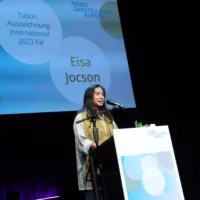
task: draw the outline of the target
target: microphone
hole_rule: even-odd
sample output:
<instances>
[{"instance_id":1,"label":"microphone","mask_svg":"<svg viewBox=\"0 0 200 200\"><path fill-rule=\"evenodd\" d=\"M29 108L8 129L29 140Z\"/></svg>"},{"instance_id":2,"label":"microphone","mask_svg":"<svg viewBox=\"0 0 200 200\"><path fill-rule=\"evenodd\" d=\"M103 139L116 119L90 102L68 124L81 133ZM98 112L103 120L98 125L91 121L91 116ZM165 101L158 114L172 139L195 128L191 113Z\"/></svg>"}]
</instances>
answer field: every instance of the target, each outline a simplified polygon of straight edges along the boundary
<instances>
[{"instance_id":1,"label":"microphone","mask_svg":"<svg viewBox=\"0 0 200 200\"><path fill-rule=\"evenodd\" d=\"M125 109L127 108L123 105L115 102L111 100L106 100L106 102L107 104L112 105L118 108Z\"/></svg>"}]
</instances>

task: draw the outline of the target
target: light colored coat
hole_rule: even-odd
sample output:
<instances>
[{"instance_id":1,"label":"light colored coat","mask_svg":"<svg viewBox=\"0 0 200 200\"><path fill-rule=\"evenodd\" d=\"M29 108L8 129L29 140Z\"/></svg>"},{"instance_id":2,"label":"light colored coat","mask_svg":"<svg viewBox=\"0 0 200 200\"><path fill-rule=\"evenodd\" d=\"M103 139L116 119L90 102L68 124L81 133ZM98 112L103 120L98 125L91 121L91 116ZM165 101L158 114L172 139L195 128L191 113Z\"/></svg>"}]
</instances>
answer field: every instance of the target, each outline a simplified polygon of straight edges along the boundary
<instances>
[{"instance_id":1,"label":"light colored coat","mask_svg":"<svg viewBox=\"0 0 200 200\"><path fill-rule=\"evenodd\" d=\"M86 179L87 177L88 169L86 165L86 159L91 145L94 141L90 138L88 138L86 132L85 134L85 130L84 123L83 122L76 124L76 121L82 120L83 118L83 114L81 113L79 113L76 117L74 121L73 127L75 138L76 159L77 168L78 186L79 190L92 190L92 183ZM101 134L107 134L108 132L106 125L107 122L102 118L100 118L100 122L101 122L104 128L103 127L104 130L98 133ZM113 128L116 129L118 128L115 122L113 120Z\"/></svg>"}]
</instances>

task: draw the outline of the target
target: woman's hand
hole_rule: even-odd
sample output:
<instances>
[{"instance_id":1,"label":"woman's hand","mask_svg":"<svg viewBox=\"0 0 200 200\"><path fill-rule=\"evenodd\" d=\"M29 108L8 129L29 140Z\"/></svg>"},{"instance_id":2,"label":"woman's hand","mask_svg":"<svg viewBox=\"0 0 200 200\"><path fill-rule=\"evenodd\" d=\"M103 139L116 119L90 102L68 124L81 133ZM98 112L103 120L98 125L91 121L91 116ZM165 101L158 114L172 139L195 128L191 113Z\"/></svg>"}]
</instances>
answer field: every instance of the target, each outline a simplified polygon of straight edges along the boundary
<instances>
[{"instance_id":1,"label":"woman's hand","mask_svg":"<svg viewBox=\"0 0 200 200\"><path fill-rule=\"evenodd\" d=\"M96 143L92 143L90 147L90 151L92 151L96 149Z\"/></svg>"}]
</instances>

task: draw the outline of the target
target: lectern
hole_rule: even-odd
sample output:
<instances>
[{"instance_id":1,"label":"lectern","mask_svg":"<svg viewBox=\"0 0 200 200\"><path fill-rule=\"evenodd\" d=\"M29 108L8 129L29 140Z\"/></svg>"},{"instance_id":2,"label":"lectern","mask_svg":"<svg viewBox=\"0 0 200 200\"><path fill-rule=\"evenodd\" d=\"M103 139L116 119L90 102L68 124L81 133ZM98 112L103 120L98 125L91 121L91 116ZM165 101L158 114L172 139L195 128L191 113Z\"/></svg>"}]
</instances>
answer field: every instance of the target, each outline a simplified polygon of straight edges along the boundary
<instances>
[{"instance_id":1,"label":"lectern","mask_svg":"<svg viewBox=\"0 0 200 200\"><path fill-rule=\"evenodd\" d=\"M161 200L165 199L170 200L184 200L184 197L175 157L171 139L168 126L157 126L153 127L142 127L138 128L116 129L114 131L114 135L109 139L99 146L98 151L91 152L90 159L91 169L94 187L95 189L95 196L97 200L99 199L99 192L104 189L106 196L106 200L128 200L132 199L139 200ZM98 181L99 176L98 175L95 168L97 159L100 161L102 171L102 176L100 176L100 181Z\"/></svg>"},{"instance_id":2,"label":"lectern","mask_svg":"<svg viewBox=\"0 0 200 200\"><path fill-rule=\"evenodd\" d=\"M114 200L112 199L119 200L123 200L124 198L119 169L116 152L114 141L114 137L112 136L98 147L98 151L93 151L90 156L90 161L92 176L95 195L96 199L99 199L100 192L104 192L102 191L104 188L106 195L106 200ZM96 173L96 166L98 166L98 162L100 162L101 166L102 173L103 174L99 175Z\"/></svg>"}]
</instances>

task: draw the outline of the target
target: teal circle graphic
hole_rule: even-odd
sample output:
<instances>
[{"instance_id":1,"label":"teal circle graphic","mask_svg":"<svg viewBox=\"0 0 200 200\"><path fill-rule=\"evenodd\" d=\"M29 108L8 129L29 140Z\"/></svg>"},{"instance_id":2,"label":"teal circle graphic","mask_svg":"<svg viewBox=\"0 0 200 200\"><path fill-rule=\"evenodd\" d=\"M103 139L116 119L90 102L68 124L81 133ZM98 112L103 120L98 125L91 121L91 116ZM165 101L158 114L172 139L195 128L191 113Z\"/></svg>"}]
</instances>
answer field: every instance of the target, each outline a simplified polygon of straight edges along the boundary
<instances>
[{"instance_id":1,"label":"teal circle graphic","mask_svg":"<svg viewBox=\"0 0 200 200\"><path fill-rule=\"evenodd\" d=\"M114 2L110 1L102 5L102 7L100 9L100 23L105 32L114 38L118 39L122 39L123 36L121 26L120 19L119 15L118 6L116 2Z\"/></svg>"},{"instance_id":2,"label":"teal circle graphic","mask_svg":"<svg viewBox=\"0 0 200 200\"><path fill-rule=\"evenodd\" d=\"M138 189L140 187L141 181L139 180L134 180L130 178L129 177L126 173L126 171L124 174L125 178L126 186L129 191L133 191Z\"/></svg>"}]
</instances>

